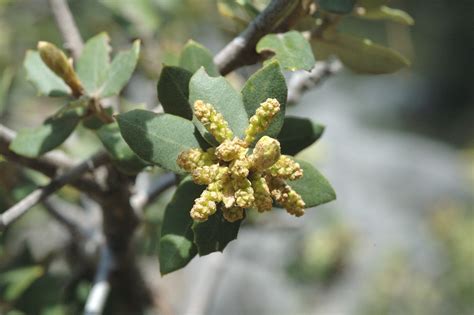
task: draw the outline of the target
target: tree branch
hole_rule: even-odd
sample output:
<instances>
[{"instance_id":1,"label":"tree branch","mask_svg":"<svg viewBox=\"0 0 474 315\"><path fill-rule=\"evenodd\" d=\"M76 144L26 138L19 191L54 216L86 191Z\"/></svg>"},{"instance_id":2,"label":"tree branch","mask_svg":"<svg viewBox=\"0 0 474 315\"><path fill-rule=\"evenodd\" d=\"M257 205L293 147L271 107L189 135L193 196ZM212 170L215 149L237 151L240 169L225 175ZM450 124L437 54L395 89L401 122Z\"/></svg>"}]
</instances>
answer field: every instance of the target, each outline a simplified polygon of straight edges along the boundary
<instances>
[{"instance_id":1,"label":"tree branch","mask_svg":"<svg viewBox=\"0 0 474 315\"><path fill-rule=\"evenodd\" d=\"M79 57L83 47L83 41L79 31L70 10L66 0L48 0L51 8L59 30L62 36L64 42L64 46L69 50L75 59Z\"/></svg>"},{"instance_id":2,"label":"tree branch","mask_svg":"<svg viewBox=\"0 0 474 315\"><path fill-rule=\"evenodd\" d=\"M0 217L0 230L3 229L28 211L32 207L51 195L67 184L72 182L87 172L108 161L108 155L104 152L99 152L65 173L55 178L47 185L35 190L16 204L3 213Z\"/></svg>"},{"instance_id":3,"label":"tree branch","mask_svg":"<svg viewBox=\"0 0 474 315\"><path fill-rule=\"evenodd\" d=\"M290 16L293 11L300 2L300 0L273 0L248 26L240 35L235 38L220 51L214 58L214 62L218 67L221 74L225 75L241 66L256 63L260 57L255 50L257 42L265 35L273 31L283 24L286 18Z\"/></svg>"},{"instance_id":4,"label":"tree branch","mask_svg":"<svg viewBox=\"0 0 474 315\"><path fill-rule=\"evenodd\" d=\"M136 185L137 193L131 197L131 203L133 207L136 211L141 212L145 207L151 203L162 193L168 189L176 184L176 175L173 173L166 173L161 176L156 180L150 183L145 183L142 185ZM141 186L149 186L147 187L139 187Z\"/></svg>"},{"instance_id":5,"label":"tree branch","mask_svg":"<svg viewBox=\"0 0 474 315\"><path fill-rule=\"evenodd\" d=\"M115 265L111 250L105 243L101 249L101 254L95 277L93 285L86 302L84 315L101 315L105 306L108 295L110 291L110 285L109 278L111 271Z\"/></svg>"},{"instance_id":6,"label":"tree branch","mask_svg":"<svg viewBox=\"0 0 474 315\"><path fill-rule=\"evenodd\" d=\"M342 69L342 65L340 61L336 59L331 59L326 61L316 62L314 67L310 72L304 71L295 72L289 81L288 86L288 98L287 100L288 104L294 104L298 102L302 96L304 92L314 87L323 83L326 79L340 71Z\"/></svg>"},{"instance_id":7,"label":"tree branch","mask_svg":"<svg viewBox=\"0 0 474 315\"><path fill-rule=\"evenodd\" d=\"M51 151L40 157L36 158L28 158L17 154L10 150L9 147L16 134L14 131L0 124L0 154L10 161L27 167L37 171L51 178L55 177L61 169L71 169L77 164L66 156L66 155L59 151ZM83 176L72 181L74 182L69 183L78 189L89 193L93 196L101 191L101 186L96 183L93 179Z\"/></svg>"}]
</instances>

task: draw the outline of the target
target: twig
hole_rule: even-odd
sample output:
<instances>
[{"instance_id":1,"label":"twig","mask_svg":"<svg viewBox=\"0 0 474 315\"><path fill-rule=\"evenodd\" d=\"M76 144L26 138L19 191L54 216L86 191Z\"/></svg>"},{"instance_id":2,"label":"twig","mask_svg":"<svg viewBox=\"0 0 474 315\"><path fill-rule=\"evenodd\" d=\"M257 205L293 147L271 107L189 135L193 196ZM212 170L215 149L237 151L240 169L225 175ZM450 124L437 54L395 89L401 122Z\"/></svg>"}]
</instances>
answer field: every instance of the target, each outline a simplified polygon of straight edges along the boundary
<instances>
[{"instance_id":1,"label":"twig","mask_svg":"<svg viewBox=\"0 0 474 315\"><path fill-rule=\"evenodd\" d=\"M158 196L169 188L176 184L176 178L175 174L171 173L166 173L150 184L144 184L150 187L140 188L136 184L136 188L140 189L136 194L131 197L131 203L136 211L142 211L144 207L145 207L155 200Z\"/></svg>"},{"instance_id":2,"label":"twig","mask_svg":"<svg viewBox=\"0 0 474 315\"><path fill-rule=\"evenodd\" d=\"M71 169L77 164L60 151L55 151L49 152L42 156L37 158L30 158L24 157L15 153L9 149L11 142L17 134L14 131L0 124L0 154L10 161L35 170L51 178L56 176L61 169ZM101 187L91 178L84 176L78 178L72 182L70 184L79 189L89 193L96 194L101 191Z\"/></svg>"},{"instance_id":3,"label":"twig","mask_svg":"<svg viewBox=\"0 0 474 315\"><path fill-rule=\"evenodd\" d=\"M67 184L72 182L78 178L84 173L93 169L100 165L104 164L108 159L106 152L99 152L65 173L55 178L47 185L35 190L16 204L3 213L0 218L0 229L3 229L28 211L32 207L51 195Z\"/></svg>"},{"instance_id":4,"label":"twig","mask_svg":"<svg viewBox=\"0 0 474 315\"><path fill-rule=\"evenodd\" d=\"M85 233L79 223L77 222L69 216L64 213L65 212L59 209L64 209L63 205L59 204L59 200L56 199L55 196L51 196L51 197L43 201L43 204L50 215L53 217L67 229L71 235L72 239L81 239L84 237Z\"/></svg>"},{"instance_id":5,"label":"twig","mask_svg":"<svg viewBox=\"0 0 474 315\"><path fill-rule=\"evenodd\" d=\"M225 75L241 66L257 62L259 57L255 50L256 45L259 39L276 29L285 22L285 18L290 16L295 7L301 2L298 0L273 0L248 26L240 35L235 38L220 51L214 58L214 62L218 67L221 74Z\"/></svg>"},{"instance_id":6,"label":"twig","mask_svg":"<svg viewBox=\"0 0 474 315\"><path fill-rule=\"evenodd\" d=\"M102 314L110 289L109 276L114 265L114 260L110 249L105 243L101 249L101 254L95 277L93 285L86 302L84 314L87 315L98 315Z\"/></svg>"},{"instance_id":7,"label":"twig","mask_svg":"<svg viewBox=\"0 0 474 315\"><path fill-rule=\"evenodd\" d=\"M65 47L70 50L75 60L79 57L83 47L83 41L76 24L73 18L70 10L66 0L49 0L50 5L59 30L62 36L64 43Z\"/></svg>"},{"instance_id":8,"label":"twig","mask_svg":"<svg viewBox=\"0 0 474 315\"><path fill-rule=\"evenodd\" d=\"M290 105L298 102L305 91L318 85L331 76L338 72L342 69L342 65L340 61L336 59L331 59L326 61L317 62L313 69L309 72L301 71L294 73L290 80L288 86L288 99L287 101Z\"/></svg>"}]
</instances>

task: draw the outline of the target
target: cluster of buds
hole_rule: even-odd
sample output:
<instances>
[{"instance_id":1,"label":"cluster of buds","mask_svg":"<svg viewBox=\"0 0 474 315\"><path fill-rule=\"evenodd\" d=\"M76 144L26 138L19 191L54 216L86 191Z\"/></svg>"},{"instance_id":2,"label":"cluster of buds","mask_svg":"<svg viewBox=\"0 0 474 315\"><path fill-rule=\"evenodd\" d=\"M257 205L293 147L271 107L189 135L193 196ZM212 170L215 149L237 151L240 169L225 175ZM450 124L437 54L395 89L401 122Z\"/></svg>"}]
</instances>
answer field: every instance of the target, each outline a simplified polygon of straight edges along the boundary
<instances>
[{"instance_id":1,"label":"cluster of buds","mask_svg":"<svg viewBox=\"0 0 474 315\"><path fill-rule=\"evenodd\" d=\"M261 104L249 121L249 125L245 132L244 140L235 137L224 118L212 105L199 100L194 103L194 113L197 118L220 144L215 148L211 148L205 151L195 148L182 152L177 159L177 164L184 170L190 173L195 183L208 186L196 200L191 210L191 217L196 221L205 221L217 211L219 204L226 221L233 222L244 218L244 209L253 208L260 212L271 211L274 200L286 209L288 213L297 216L303 215L305 204L300 195L284 182L295 180L303 176L303 172L299 164L287 156L281 155L280 144L277 140L267 136L261 137L257 142L251 154L249 154L249 148L259 134L266 130L274 117L281 110L278 100L269 98Z\"/></svg>"}]
</instances>

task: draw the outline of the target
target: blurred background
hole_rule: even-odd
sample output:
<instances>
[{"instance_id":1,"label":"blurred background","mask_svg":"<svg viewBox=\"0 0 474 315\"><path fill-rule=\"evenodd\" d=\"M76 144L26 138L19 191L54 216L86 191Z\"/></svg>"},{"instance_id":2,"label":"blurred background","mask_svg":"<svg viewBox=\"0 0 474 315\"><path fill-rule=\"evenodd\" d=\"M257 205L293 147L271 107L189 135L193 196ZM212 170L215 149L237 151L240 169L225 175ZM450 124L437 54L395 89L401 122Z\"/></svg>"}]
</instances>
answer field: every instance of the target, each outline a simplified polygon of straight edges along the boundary
<instances>
[{"instance_id":1,"label":"blurred background","mask_svg":"<svg viewBox=\"0 0 474 315\"><path fill-rule=\"evenodd\" d=\"M145 222L136 239L140 260L150 286L157 292L163 314L195 314L192 309L204 309L204 314L312 314L317 315L370 314L474 314L474 67L472 62L474 37L472 18L474 3L469 0L450 1L446 0L421 1L393 0L390 6L406 10L417 21L413 28L390 23L349 19L340 27L349 33L366 36L401 52L413 62L410 68L391 75L357 75L345 69L305 94L299 103L288 109L288 114L307 117L326 126L325 134L319 142L300 153L299 157L315 164L334 186L338 196L336 201L316 209L309 209L303 218L295 218L277 211L261 216L251 216L235 241L223 253L196 258L184 269L161 278L156 257L164 206L172 194L172 189L146 210ZM140 64L121 101L124 109L138 106L152 107L157 104L156 83L163 63L174 64L187 39L195 39L216 54L232 37L232 25L218 14L214 0L83 0L68 2L84 39L106 30L115 50L127 48L135 37L143 40L143 49ZM69 233L48 216L42 205L38 206L0 236L0 314L79 314L90 288L90 281L76 278L68 267L65 246ZM0 122L15 130L38 125L62 105L60 100L37 96L34 88L27 82L22 64L26 51L34 48L40 39L62 46L62 42L46 0L0 0ZM46 178L5 161L0 158L0 211L5 210ZM64 151L78 158L88 156L100 146L98 140L85 130L80 130L63 145ZM238 87L258 66L243 68L228 77ZM66 187L60 197L72 201L79 200L78 192Z\"/></svg>"}]
</instances>

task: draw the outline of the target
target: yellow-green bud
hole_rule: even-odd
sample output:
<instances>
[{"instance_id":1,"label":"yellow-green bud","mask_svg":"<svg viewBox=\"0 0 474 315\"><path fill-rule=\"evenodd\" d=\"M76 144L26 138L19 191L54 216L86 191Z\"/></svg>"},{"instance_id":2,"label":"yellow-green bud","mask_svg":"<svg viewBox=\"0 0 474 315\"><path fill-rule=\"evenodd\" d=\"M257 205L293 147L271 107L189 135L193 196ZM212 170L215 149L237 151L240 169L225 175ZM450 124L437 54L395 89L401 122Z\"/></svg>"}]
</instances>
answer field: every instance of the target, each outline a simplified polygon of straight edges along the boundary
<instances>
[{"instance_id":1,"label":"yellow-green bud","mask_svg":"<svg viewBox=\"0 0 474 315\"><path fill-rule=\"evenodd\" d=\"M296 192L288 185L282 180L278 178L271 178L267 177L267 181L270 185L271 193L274 199L284 207L287 211L289 213L298 217L303 215L304 211L305 203L299 194Z\"/></svg>"},{"instance_id":2,"label":"yellow-green bud","mask_svg":"<svg viewBox=\"0 0 474 315\"><path fill-rule=\"evenodd\" d=\"M193 172L196 168L204 166L209 166L217 162L217 161L214 155L214 151L210 149L205 152L203 150L194 148L181 152L178 157L177 162L178 166L188 172Z\"/></svg>"},{"instance_id":3,"label":"yellow-green bud","mask_svg":"<svg viewBox=\"0 0 474 315\"><path fill-rule=\"evenodd\" d=\"M64 81L71 89L75 97L78 97L83 94L84 89L72 66L70 61L67 58L64 52L51 43L42 41L40 41L37 47L41 58L46 65L55 73L64 80Z\"/></svg>"},{"instance_id":4,"label":"yellow-green bud","mask_svg":"<svg viewBox=\"0 0 474 315\"><path fill-rule=\"evenodd\" d=\"M192 177L194 182L199 185L207 185L216 180L217 177L219 173L219 164L214 164L210 166L204 165L205 166L195 168L193 172L192 173Z\"/></svg>"},{"instance_id":5,"label":"yellow-green bud","mask_svg":"<svg viewBox=\"0 0 474 315\"><path fill-rule=\"evenodd\" d=\"M254 149L253 154L249 157L251 161L252 165L252 169L258 171L262 171L268 168L274 164L279 159L281 155L279 142L275 139L271 138L267 136L263 136L257 143Z\"/></svg>"},{"instance_id":6,"label":"yellow-green bud","mask_svg":"<svg viewBox=\"0 0 474 315\"><path fill-rule=\"evenodd\" d=\"M244 209L239 207L235 207L225 208L223 207L222 209L223 213L223 217L229 222L234 222L240 220L244 218Z\"/></svg>"},{"instance_id":7,"label":"yellow-green bud","mask_svg":"<svg viewBox=\"0 0 474 315\"><path fill-rule=\"evenodd\" d=\"M214 137L220 144L226 139L230 140L233 136L233 134L222 114L218 113L211 104L205 103L201 100L197 100L194 104L194 113L197 118L204 126Z\"/></svg>"},{"instance_id":8,"label":"yellow-green bud","mask_svg":"<svg viewBox=\"0 0 474 315\"><path fill-rule=\"evenodd\" d=\"M234 180L233 178L233 183L235 192L235 196L236 204L240 207L245 208L249 208L253 206L254 204L255 199L254 195L254 191L251 185L251 182L246 178L235 178Z\"/></svg>"},{"instance_id":9,"label":"yellow-green bud","mask_svg":"<svg viewBox=\"0 0 474 315\"><path fill-rule=\"evenodd\" d=\"M220 185L215 182L209 185L207 189L203 191L200 197L196 199L190 213L192 218L196 221L207 221L208 217L216 212L216 204L222 200L222 194L219 189Z\"/></svg>"},{"instance_id":10,"label":"yellow-green bud","mask_svg":"<svg viewBox=\"0 0 474 315\"><path fill-rule=\"evenodd\" d=\"M270 174L274 177L277 177L282 179L295 180L301 178L303 175L303 171L299 164L293 160L288 156L282 155L277 162L270 167L267 171Z\"/></svg>"},{"instance_id":11,"label":"yellow-green bud","mask_svg":"<svg viewBox=\"0 0 474 315\"><path fill-rule=\"evenodd\" d=\"M258 134L266 130L274 117L280 110L280 105L278 100L269 98L265 102L261 103L259 108L256 111L255 115L252 116L249 121L249 125L245 133L245 142L249 145L254 142L257 135Z\"/></svg>"},{"instance_id":12,"label":"yellow-green bud","mask_svg":"<svg viewBox=\"0 0 474 315\"><path fill-rule=\"evenodd\" d=\"M252 179L251 183L254 190L255 204L256 207L259 212L270 211L272 208L273 201L270 192L269 188L264 178L258 175Z\"/></svg>"},{"instance_id":13,"label":"yellow-green bud","mask_svg":"<svg viewBox=\"0 0 474 315\"><path fill-rule=\"evenodd\" d=\"M243 157L231 162L229 167L231 176L234 177L244 178L248 176L249 172L249 169L251 165L249 159L245 156Z\"/></svg>"},{"instance_id":14,"label":"yellow-green bud","mask_svg":"<svg viewBox=\"0 0 474 315\"><path fill-rule=\"evenodd\" d=\"M231 140L224 140L216 149L215 153L217 157L221 160L228 162L236 159L246 154L247 150L245 142L236 137Z\"/></svg>"}]
</instances>

